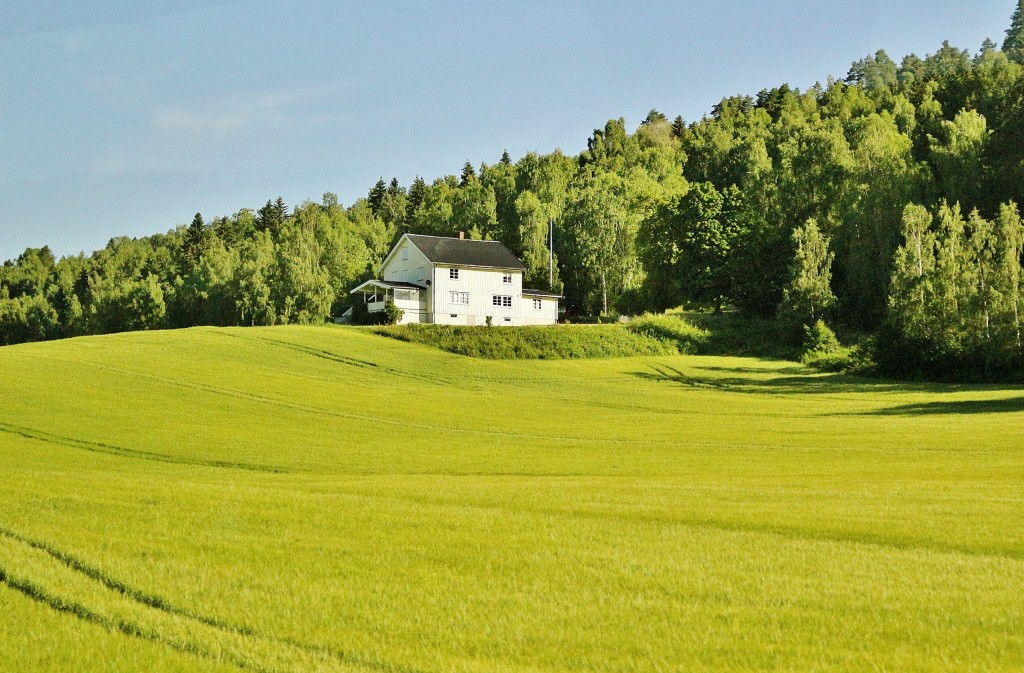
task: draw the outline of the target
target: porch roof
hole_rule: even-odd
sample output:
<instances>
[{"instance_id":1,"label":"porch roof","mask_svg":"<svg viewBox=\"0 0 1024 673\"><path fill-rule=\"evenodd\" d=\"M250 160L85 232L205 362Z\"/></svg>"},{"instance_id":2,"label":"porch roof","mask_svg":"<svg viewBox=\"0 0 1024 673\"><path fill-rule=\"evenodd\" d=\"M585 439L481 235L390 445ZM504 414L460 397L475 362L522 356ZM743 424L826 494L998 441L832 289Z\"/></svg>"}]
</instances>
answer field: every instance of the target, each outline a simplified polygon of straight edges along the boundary
<instances>
[{"instance_id":1,"label":"porch roof","mask_svg":"<svg viewBox=\"0 0 1024 673\"><path fill-rule=\"evenodd\" d=\"M373 289L392 290L396 289L415 290L422 290L426 288L412 283L405 282L387 281L374 279L365 282L349 292L353 294L373 288Z\"/></svg>"}]
</instances>

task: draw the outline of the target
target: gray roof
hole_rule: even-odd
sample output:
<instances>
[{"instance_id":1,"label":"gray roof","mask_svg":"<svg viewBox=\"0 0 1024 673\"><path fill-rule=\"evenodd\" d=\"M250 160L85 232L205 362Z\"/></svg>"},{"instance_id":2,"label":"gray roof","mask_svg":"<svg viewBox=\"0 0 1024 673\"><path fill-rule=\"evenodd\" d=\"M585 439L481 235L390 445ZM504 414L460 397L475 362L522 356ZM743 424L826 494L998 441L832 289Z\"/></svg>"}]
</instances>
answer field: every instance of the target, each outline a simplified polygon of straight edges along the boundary
<instances>
[{"instance_id":1,"label":"gray roof","mask_svg":"<svg viewBox=\"0 0 1024 673\"><path fill-rule=\"evenodd\" d=\"M533 289L523 288L522 293L523 295L532 296L537 296L555 298L561 298L562 295L549 291Z\"/></svg>"},{"instance_id":2,"label":"gray roof","mask_svg":"<svg viewBox=\"0 0 1024 673\"><path fill-rule=\"evenodd\" d=\"M487 267L506 269L526 270L526 266L500 242L462 239L411 234L406 234L407 238L433 263L460 266Z\"/></svg>"}]
</instances>

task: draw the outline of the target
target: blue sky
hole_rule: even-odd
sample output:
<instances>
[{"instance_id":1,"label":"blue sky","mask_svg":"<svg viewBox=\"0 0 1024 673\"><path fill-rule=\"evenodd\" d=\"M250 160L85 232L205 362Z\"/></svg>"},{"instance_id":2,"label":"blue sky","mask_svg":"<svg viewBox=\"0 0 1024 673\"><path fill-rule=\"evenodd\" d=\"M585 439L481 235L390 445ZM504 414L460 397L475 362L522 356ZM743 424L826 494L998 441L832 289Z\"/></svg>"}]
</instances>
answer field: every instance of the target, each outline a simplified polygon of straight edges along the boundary
<instances>
[{"instance_id":1,"label":"blue sky","mask_svg":"<svg viewBox=\"0 0 1024 673\"><path fill-rule=\"evenodd\" d=\"M506 148L515 160L528 151L579 153L592 130L611 118L624 117L632 130L651 108L693 121L723 97L787 83L803 89L830 76L843 78L852 62L882 47L898 62L906 53L933 53L945 40L974 54L986 36L1001 43L1015 0L863 0L857 3L798 0L718 0L714 2L563 2L442 0L391 2L93 0L86 2L3 0L0 4L0 260L16 257L25 247L48 245L59 255L93 251L117 235L144 236L188 223L197 210L209 219L282 196L290 205L334 191L345 205L361 197L380 176L408 185L417 174L427 179L459 172L464 161L494 163Z\"/></svg>"}]
</instances>

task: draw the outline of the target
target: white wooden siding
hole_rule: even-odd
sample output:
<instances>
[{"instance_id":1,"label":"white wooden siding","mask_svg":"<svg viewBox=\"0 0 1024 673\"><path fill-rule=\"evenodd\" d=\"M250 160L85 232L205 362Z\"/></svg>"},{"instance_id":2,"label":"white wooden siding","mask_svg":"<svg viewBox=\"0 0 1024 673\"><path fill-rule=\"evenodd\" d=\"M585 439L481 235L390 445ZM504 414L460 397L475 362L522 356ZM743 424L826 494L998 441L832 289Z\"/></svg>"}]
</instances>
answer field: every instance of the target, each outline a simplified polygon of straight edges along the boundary
<instances>
[{"instance_id":1,"label":"white wooden siding","mask_svg":"<svg viewBox=\"0 0 1024 673\"><path fill-rule=\"evenodd\" d=\"M522 298L522 320L520 324L527 325L548 325L556 323L558 319L558 299L553 297L538 297L527 295ZM541 309L533 309L533 299L539 299L541 303Z\"/></svg>"},{"instance_id":2,"label":"white wooden siding","mask_svg":"<svg viewBox=\"0 0 1024 673\"><path fill-rule=\"evenodd\" d=\"M432 286L434 302L434 321L443 324L486 324L486 317L491 316L493 325L520 325L520 305L522 298L522 271L509 271L497 269L484 269L438 265L435 270ZM450 292L463 292L469 294L469 304L457 304L450 301ZM493 296L508 296L512 298L510 306L493 306ZM459 270L459 279L449 278L452 267ZM502 277L509 273L512 282L504 283Z\"/></svg>"}]
</instances>

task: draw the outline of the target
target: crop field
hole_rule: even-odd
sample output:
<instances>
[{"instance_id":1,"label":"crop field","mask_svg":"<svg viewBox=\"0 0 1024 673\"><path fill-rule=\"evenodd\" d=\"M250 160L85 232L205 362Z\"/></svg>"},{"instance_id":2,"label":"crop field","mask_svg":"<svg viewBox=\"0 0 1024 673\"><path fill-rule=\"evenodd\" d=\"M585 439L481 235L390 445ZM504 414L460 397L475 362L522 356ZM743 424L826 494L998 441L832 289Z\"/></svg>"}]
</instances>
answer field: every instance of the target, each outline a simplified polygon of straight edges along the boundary
<instances>
[{"instance_id":1,"label":"crop field","mask_svg":"<svg viewBox=\"0 0 1024 673\"><path fill-rule=\"evenodd\" d=\"M0 348L0 669L15 671L363 671L387 673L466 671L1024 671L1024 388L904 384L815 373L790 362L722 357L669 356L555 361L481 361L342 327L285 327L136 333Z\"/></svg>"}]
</instances>

